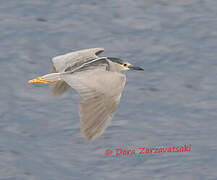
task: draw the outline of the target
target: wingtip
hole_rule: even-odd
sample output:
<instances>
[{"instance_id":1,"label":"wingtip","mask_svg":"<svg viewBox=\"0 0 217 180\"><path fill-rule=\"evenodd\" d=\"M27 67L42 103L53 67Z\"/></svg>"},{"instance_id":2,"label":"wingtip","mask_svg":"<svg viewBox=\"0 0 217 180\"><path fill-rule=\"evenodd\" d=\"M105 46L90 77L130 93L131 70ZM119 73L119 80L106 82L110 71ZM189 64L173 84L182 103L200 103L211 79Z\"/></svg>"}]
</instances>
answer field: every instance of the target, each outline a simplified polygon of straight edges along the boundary
<instances>
[{"instance_id":1,"label":"wingtip","mask_svg":"<svg viewBox=\"0 0 217 180\"><path fill-rule=\"evenodd\" d=\"M96 53L94 54L98 55L103 52L104 52L104 48L98 47L99 48L95 48L91 49Z\"/></svg>"}]
</instances>

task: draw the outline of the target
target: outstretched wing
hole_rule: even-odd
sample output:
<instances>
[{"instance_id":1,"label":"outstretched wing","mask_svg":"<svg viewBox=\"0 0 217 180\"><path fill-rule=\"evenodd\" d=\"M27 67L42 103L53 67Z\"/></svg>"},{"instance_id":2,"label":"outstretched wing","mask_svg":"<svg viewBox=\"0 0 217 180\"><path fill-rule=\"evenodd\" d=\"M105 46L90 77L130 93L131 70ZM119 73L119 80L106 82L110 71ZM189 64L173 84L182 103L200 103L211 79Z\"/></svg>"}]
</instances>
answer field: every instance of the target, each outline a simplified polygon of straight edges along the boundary
<instances>
[{"instance_id":1,"label":"outstretched wing","mask_svg":"<svg viewBox=\"0 0 217 180\"><path fill-rule=\"evenodd\" d=\"M76 66L79 66L84 63L91 60L98 58L97 55L104 51L104 49L102 48L91 48L93 49L88 49L77 51L62 55L55 57L52 59L54 66L55 67L57 72L63 72L69 67L73 67L73 65L76 69Z\"/></svg>"},{"instance_id":2,"label":"outstretched wing","mask_svg":"<svg viewBox=\"0 0 217 180\"><path fill-rule=\"evenodd\" d=\"M116 72L112 72L100 70L96 70L92 71L85 71L78 74L80 75L64 74L62 75L62 79L66 82L79 93L84 100L80 104L80 111L81 129L84 137L88 140L93 140L100 136L105 130L112 119L120 101L121 94L123 90L125 83L126 79L125 75Z\"/></svg>"}]
</instances>

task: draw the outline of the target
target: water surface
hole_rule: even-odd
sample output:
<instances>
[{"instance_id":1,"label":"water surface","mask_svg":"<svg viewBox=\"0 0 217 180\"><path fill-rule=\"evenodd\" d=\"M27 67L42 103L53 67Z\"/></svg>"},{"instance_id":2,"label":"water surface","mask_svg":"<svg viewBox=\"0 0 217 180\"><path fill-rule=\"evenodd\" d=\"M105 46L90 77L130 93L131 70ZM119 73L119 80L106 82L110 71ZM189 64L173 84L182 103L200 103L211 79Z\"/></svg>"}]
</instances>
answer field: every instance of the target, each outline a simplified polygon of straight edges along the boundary
<instances>
[{"instance_id":1,"label":"water surface","mask_svg":"<svg viewBox=\"0 0 217 180\"><path fill-rule=\"evenodd\" d=\"M0 104L0 179L9 180L27 180L91 179L179 179L217 179L217 141L217 60L217 1L186 0L178 1L165 0L161 1L143 0L114 0L108 1L104 0L82 1L75 0L23 1L1 1L0 12ZM48 86L38 85L28 85L27 80L48 73L51 66L51 58L55 56L76 50L93 47L104 47L105 51L102 56L113 56L128 60L133 64L144 67L145 72L128 72L126 86L117 112L111 124L100 138L93 142L87 142L81 137L78 112L80 98L72 89L60 98L51 97ZM123 144L136 146L143 145L155 146L163 144L173 145L186 144L192 144L191 152L180 153L148 154L140 158L130 159L105 157L104 152L106 146L111 145L117 147Z\"/></svg>"}]
</instances>

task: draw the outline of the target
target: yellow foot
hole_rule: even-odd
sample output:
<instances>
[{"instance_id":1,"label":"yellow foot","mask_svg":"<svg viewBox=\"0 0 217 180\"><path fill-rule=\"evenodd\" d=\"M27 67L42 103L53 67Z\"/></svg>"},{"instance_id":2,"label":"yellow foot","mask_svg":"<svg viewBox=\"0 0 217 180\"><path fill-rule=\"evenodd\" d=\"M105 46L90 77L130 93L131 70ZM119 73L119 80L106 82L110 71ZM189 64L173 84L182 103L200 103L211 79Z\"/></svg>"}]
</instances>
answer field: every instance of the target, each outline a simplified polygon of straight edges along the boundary
<instances>
[{"instance_id":1,"label":"yellow foot","mask_svg":"<svg viewBox=\"0 0 217 180\"><path fill-rule=\"evenodd\" d=\"M35 83L48 83L50 82L41 77L39 77L28 81L28 83L32 83L30 84Z\"/></svg>"}]
</instances>

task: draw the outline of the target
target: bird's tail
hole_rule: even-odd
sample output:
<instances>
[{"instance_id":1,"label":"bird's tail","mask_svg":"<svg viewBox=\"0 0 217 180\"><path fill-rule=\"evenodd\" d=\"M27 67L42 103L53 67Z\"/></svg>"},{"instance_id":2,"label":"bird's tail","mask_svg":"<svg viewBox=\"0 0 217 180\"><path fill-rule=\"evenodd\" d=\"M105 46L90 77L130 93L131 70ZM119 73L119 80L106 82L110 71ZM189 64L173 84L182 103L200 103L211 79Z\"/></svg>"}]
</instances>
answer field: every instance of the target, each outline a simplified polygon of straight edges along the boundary
<instances>
[{"instance_id":1,"label":"bird's tail","mask_svg":"<svg viewBox=\"0 0 217 180\"><path fill-rule=\"evenodd\" d=\"M71 87L66 83L66 82L61 79L60 74L62 73L49 73L51 74L47 74L43 76L30 80L29 83L41 83L46 84L47 82L50 86L52 94L57 96L62 94L69 88Z\"/></svg>"},{"instance_id":2,"label":"bird's tail","mask_svg":"<svg viewBox=\"0 0 217 180\"><path fill-rule=\"evenodd\" d=\"M60 81L61 79L60 74L62 73L49 73L51 74L47 74L41 77L43 78L47 81L50 82Z\"/></svg>"},{"instance_id":3,"label":"bird's tail","mask_svg":"<svg viewBox=\"0 0 217 180\"><path fill-rule=\"evenodd\" d=\"M47 74L43 76L30 80L29 83L50 83L54 82L59 81L61 80L60 73L49 73L51 74Z\"/></svg>"}]
</instances>

